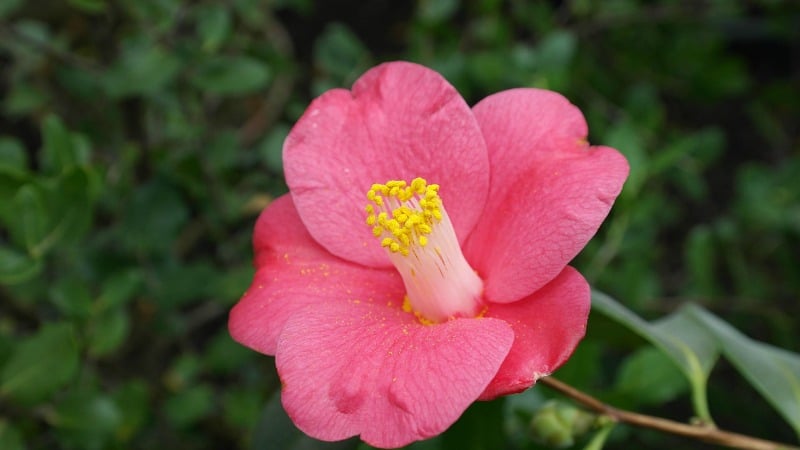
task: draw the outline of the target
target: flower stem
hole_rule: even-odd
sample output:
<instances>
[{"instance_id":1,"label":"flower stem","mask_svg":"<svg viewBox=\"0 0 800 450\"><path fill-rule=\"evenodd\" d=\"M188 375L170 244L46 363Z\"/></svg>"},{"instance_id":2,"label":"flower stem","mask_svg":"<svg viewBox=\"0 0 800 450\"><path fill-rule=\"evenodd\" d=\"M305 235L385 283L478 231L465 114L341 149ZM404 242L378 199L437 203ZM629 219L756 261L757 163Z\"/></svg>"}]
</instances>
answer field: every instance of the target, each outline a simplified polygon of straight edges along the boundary
<instances>
[{"instance_id":1,"label":"flower stem","mask_svg":"<svg viewBox=\"0 0 800 450\"><path fill-rule=\"evenodd\" d=\"M543 377L538 381L594 411L609 417L613 420L619 422L691 438L705 442L733 448L756 450L800 450L800 447L761 439L728 431L721 430L713 426L701 425L692 425L615 408L569 385L551 377Z\"/></svg>"}]
</instances>

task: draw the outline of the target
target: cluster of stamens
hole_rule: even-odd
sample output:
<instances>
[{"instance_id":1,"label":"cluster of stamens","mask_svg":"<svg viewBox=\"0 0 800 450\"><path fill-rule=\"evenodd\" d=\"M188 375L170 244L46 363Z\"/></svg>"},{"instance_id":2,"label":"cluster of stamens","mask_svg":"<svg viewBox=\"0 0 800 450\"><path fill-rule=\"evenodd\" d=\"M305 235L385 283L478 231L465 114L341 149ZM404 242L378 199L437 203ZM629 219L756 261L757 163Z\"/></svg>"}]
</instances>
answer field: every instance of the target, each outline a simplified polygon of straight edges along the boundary
<instances>
[{"instance_id":1,"label":"cluster of stamens","mask_svg":"<svg viewBox=\"0 0 800 450\"><path fill-rule=\"evenodd\" d=\"M481 303L482 281L472 269L462 253L454 228L439 194L439 184L429 184L422 178L416 178L410 182L393 180L382 184L373 184L367 193L366 222L403 279L406 291L403 309L414 314L423 324L439 323L455 317L474 317L480 313Z\"/></svg>"},{"instance_id":2,"label":"cluster of stamens","mask_svg":"<svg viewBox=\"0 0 800 450\"><path fill-rule=\"evenodd\" d=\"M423 178L415 178L409 185L406 181L398 180L389 181L385 184L373 184L371 188L367 193L367 198L370 202L365 208L367 225L371 226L373 235L377 238L381 238L381 246L393 253L397 253L408 256L412 247L416 244L424 248L428 243L428 236L432 233L434 225L442 220L441 200L438 194L439 184L428 184Z\"/></svg>"}]
</instances>

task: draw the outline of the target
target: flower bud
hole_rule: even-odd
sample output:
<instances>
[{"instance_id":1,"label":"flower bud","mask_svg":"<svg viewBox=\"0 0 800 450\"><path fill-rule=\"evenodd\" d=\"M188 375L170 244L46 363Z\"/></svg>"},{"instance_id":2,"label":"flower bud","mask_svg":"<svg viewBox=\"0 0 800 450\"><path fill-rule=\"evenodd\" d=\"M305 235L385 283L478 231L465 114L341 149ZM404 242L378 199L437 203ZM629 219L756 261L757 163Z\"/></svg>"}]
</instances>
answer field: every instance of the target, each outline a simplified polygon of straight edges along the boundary
<instances>
[{"instance_id":1,"label":"flower bud","mask_svg":"<svg viewBox=\"0 0 800 450\"><path fill-rule=\"evenodd\" d=\"M530 425L531 434L536 441L555 448L563 448L573 446L576 439L588 432L596 422L596 415L577 408L571 404L557 401L550 401L537 411L531 420Z\"/></svg>"}]
</instances>

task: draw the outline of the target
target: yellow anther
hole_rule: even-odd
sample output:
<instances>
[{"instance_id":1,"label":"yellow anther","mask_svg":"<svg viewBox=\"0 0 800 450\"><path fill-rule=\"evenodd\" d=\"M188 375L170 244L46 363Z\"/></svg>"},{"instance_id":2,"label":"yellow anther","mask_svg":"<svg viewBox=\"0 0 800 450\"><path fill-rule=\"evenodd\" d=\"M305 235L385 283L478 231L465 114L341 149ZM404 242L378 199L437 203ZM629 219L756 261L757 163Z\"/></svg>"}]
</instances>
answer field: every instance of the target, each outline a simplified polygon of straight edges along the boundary
<instances>
[{"instance_id":1,"label":"yellow anther","mask_svg":"<svg viewBox=\"0 0 800 450\"><path fill-rule=\"evenodd\" d=\"M411 187L416 193L421 194L425 191L426 187L426 181L423 179L418 177L413 180L412 179Z\"/></svg>"},{"instance_id":2,"label":"yellow anther","mask_svg":"<svg viewBox=\"0 0 800 450\"><path fill-rule=\"evenodd\" d=\"M381 239L381 246L394 253L408 255L412 246L425 247L429 242L429 236L433 230L434 225L442 220L441 201L438 195L439 186L435 184L428 185L424 178L414 178L410 184L403 180L391 180L383 184L373 184L366 195L369 202L365 208L367 225L372 226L372 234Z\"/></svg>"}]
</instances>

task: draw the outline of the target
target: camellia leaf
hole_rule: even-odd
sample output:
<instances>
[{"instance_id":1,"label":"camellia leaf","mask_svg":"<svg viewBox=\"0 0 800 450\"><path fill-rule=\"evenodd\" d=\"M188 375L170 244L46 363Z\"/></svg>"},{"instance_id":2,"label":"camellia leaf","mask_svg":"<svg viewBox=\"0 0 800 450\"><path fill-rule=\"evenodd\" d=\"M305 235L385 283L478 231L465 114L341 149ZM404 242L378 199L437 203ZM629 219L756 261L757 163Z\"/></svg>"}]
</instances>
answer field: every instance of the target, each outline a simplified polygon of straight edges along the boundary
<instances>
[{"instance_id":1,"label":"camellia leaf","mask_svg":"<svg viewBox=\"0 0 800 450\"><path fill-rule=\"evenodd\" d=\"M175 394L167 399L165 403L165 413L167 418L174 426L181 427L187 427L195 423L204 417L209 415L213 408L213 390L207 385L201 384L190 387Z\"/></svg>"},{"instance_id":2,"label":"camellia leaf","mask_svg":"<svg viewBox=\"0 0 800 450\"><path fill-rule=\"evenodd\" d=\"M203 62L190 79L193 85L199 89L216 94L231 95L252 92L262 88L268 83L271 74L269 68L264 62L251 58L242 56L236 57L220 56Z\"/></svg>"},{"instance_id":3,"label":"camellia leaf","mask_svg":"<svg viewBox=\"0 0 800 450\"><path fill-rule=\"evenodd\" d=\"M40 259L34 259L26 255L12 249L0 246L0 284L17 284L29 280L38 274L42 268L42 263Z\"/></svg>"},{"instance_id":4,"label":"camellia leaf","mask_svg":"<svg viewBox=\"0 0 800 450\"><path fill-rule=\"evenodd\" d=\"M151 411L148 399L149 393L148 386L144 381L137 379L133 379L120 387L114 392L113 397L120 413L120 422L116 434L117 438L122 441L127 441L137 434L146 422Z\"/></svg>"},{"instance_id":5,"label":"camellia leaf","mask_svg":"<svg viewBox=\"0 0 800 450\"><path fill-rule=\"evenodd\" d=\"M10 424L4 420L0 419L0 448L7 450L24 450L25 448L20 432Z\"/></svg>"},{"instance_id":6,"label":"camellia leaf","mask_svg":"<svg viewBox=\"0 0 800 450\"><path fill-rule=\"evenodd\" d=\"M63 277L54 282L50 290L50 300L67 318L84 318L89 315L92 305L93 300L87 284L84 280L76 277Z\"/></svg>"},{"instance_id":7,"label":"camellia leaf","mask_svg":"<svg viewBox=\"0 0 800 450\"><path fill-rule=\"evenodd\" d=\"M45 399L72 379L77 370L79 361L78 349L75 341L73 327L66 323L44 325L38 333L19 344L0 372L0 396L7 396L25 404L34 404Z\"/></svg>"},{"instance_id":8,"label":"camellia leaf","mask_svg":"<svg viewBox=\"0 0 800 450\"><path fill-rule=\"evenodd\" d=\"M627 358L619 370L615 386L616 390L639 405L656 405L665 403L675 398L686 391L689 387L685 378L681 376L678 368L665 353L653 347L648 346L640 349Z\"/></svg>"},{"instance_id":9,"label":"camellia leaf","mask_svg":"<svg viewBox=\"0 0 800 450\"><path fill-rule=\"evenodd\" d=\"M10 170L16 173L24 172L28 166L27 155L23 146L17 139L6 137L0 137L0 169Z\"/></svg>"},{"instance_id":10,"label":"camellia leaf","mask_svg":"<svg viewBox=\"0 0 800 450\"><path fill-rule=\"evenodd\" d=\"M216 52L231 32L232 26L232 19L231 14L227 7L223 4L212 4L214 3L200 6L196 8L197 22L197 30L202 43L202 47L205 51L212 52Z\"/></svg>"},{"instance_id":11,"label":"camellia leaf","mask_svg":"<svg viewBox=\"0 0 800 450\"><path fill-rule=\"evenodd\" d=\"M53 115L46 117L42 125L42 137L43 141L42 150L43 155L42 157L44 166L54 173L60 173L76 165L82 165L88 162L90 149L85 137L77 133L72 132L66 128L61 119Z\"/></svg>"},{"instance_id":12,"label":"camellia leaf","mask_svg":"<svg viewBox=\"0 0 800 450\"><path fill-rule=\"evenodd\" d=\"M0 18L7 16L14 12L17 9L23 5L23 0L0 0Z\"/></svg>"},{"instance_id":13,"label":"camellia leaf","mask_svg":"<svg viewBox=\"0 0 800 450\"><path fill-rule=\"evenodd\" d=\"M698 322L709 329L717 339L724 355L764 398L781 414L800 437L800 355L752 339L744 335L730 325L699 306L689 305L687 309Z\"/></svg>"},{"instance_id":14,"label":"camellia leaf","mask_svg":"<svg viewBox=\"0 0 800 450\"><path fill-rule=\"evenodd\" d=\"M122 345L130 330L130 322L129 317L123 308L117 308L107 311L93 320L88 330L88 350L90 355L94 357L101 357L113 352L121 345Z\"/></svg>"},{"instance_id":15,"label":"camellia leaf","mask_svg":"<svg viewBox=\"0 0 800 450\"><path fill-rule=\"evenodd\" d=\"M34 258L41 257L45 248L41 244L46 241L49 225L49 216L46 207L43 190L37 184L31 183L23 186L18 190L12 202L19 212L16 216L16 220L9 224L9 230Z\"/></svg>"},{"instance_id":16,"label":"camellia leaf","mask_svg":"<svg viewBox=\"0 0 800 450\"><path fill-rule=\"evenodd\" d=\"M143 281L143 275L137 269L130 269L123 272L114 274L104 281L96 306L98 311L102 311L106 309L119 307L124 305L136 295Z\"/></svg>"},{"instance_id":17,"label":"camellia leaf","mask_svg":"<svg viewBox=\"0 0 800 450\"><path fill-rule=\"evenodd\" d=\"M104 448L122 421L122 414L120 406L115 403L111 397L88 388L82 388L68 393L58 400L54 408L54 413L50 418L50 422L56 429L62 441L73 443L74 447L82 446L86 448Z\"/></svg>"},{"instance_id":18,"label":"camellia leaf","mask_svg":"<svg viewBox=\"0 0 800 450\"><path fill-rule=\"evenodd\" d=\"M649 341L663 352L668 355L690 382L695 413L701 419L709 423L713 423L708 407L706 392L707 381L711 370L719 355L719 350L714 340L703 327L689 317L685 308L655 323L647 322L605 294L593 290L592 295L592 307L611 319L622 324Z\"/></svg>"},{"instance_id":19,"label":"camellia leaf","mask_svg":"<svg viewBox=\"0 0 800 450\"><path fill-rule=\"evenodd\" d=\"M140 38L126 43L121 50L119 60L104 74L104 83L107 94L113 98L121 98L139 95L153 95L157 93L175 79L181 67L181 62L175 54L155 43L151 42L145 38ZM137 1L130 4L137 4Z\"/></svg>"},{"instance_id":20,"label":"camellia leaf","mask_svg":"<svg viewBox=\"0 0 800 450\"><path fill-rule=\"evenodd\" d=\"M589 442L584 448L584 450L601 450L604 446L609 435L614 428L617 423L610 421L601 426L601 428L597 431L595 433Z\"/></svg>"}]
</instances>

